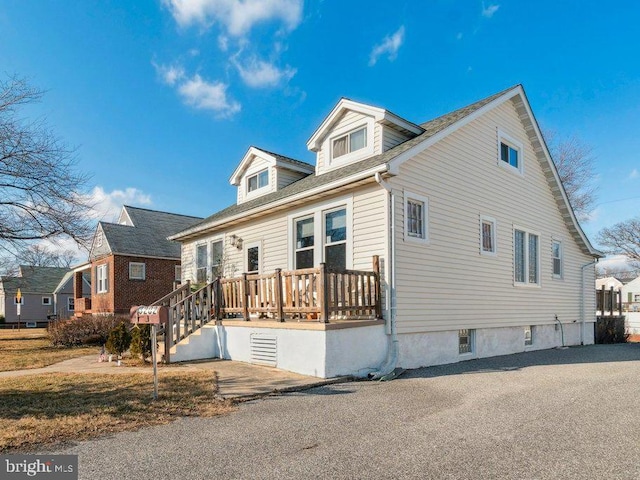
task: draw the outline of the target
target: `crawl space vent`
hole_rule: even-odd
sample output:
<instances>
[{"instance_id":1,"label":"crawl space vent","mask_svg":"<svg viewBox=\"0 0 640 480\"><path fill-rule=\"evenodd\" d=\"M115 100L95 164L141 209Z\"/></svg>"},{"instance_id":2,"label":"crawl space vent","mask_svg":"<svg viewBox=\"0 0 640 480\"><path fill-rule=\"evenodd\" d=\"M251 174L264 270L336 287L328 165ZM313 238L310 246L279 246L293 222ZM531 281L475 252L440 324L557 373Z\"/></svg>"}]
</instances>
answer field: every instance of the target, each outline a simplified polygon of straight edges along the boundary
<instances>
[{"instance_id":1,"label":"crawl space vent","mask_svg":"<svg viewBox=\"0 0 640 480\"><path fill-rule=\"evenodd\" d=\"M272 335L252 334L250 337L250 347L251 363L276 367L277 363L277 337Z\"/></svg>"}]
</instances>

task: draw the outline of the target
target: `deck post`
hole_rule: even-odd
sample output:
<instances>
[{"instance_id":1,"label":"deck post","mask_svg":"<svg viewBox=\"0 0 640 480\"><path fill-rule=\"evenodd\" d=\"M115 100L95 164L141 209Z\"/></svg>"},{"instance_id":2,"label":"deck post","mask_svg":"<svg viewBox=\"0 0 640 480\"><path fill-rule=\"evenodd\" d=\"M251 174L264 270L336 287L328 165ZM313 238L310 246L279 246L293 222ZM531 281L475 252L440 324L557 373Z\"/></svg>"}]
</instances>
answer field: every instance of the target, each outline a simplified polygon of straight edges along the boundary
<instances>
[{"instance_id":1,"label":"deck post","mask_svg":"<svg viewBox=\"0 0 640 480\"><path fill-rule=\"evenodd\" d=\"M275 289L276 315L276 320L284 323L283 302L282 272L280 268L275 269L275 280L274 278L275 285Z\"/></svg>"},{"instance_id":2,"label":"deck post","mask_svg":"<svg viewBox=\"0 0 640 480\"><path fill-rule=\"evenodd\" d=\"M221 319L221 297L222 299L221 288L220 277L218 276L214 284L212 295L214 302L214 316L216 321Z\"/></svg>"},{"instance_id":3,"label":"deck post","mask_svg":"<svg viewBox=\"0 0 640 480\"><path fill-rule=\"evenodd\" d=\"M376 318L381 319L382 317L381 292L381 288L380 287L381 283L380 274L380 260L378 255L373 255L373 270L375 274L375 312Z\"/></svg>"},{"instance_id":4,"label":"deck post","mask_svg":"<svg viewBox=\"0 0 640 480\"><path fill-rule=\"evenodd\" d=\"M318 283L318 296L320 303L320 311L319 320L320 322L329 323L329 297L328 278L325 263L321 263L319 269L320 280Z\"/></svg>"},{"instance_id":5,"label":"deck post","mask_svg":"<svg viewBox=\"0 0 640 480\"><path fill-rule=\"evenodd\" d=\"M249 288L247 276L247 273L243 273L242 278L243 279L242 283L242 287L243 293L242 292L243 304L243 309L244 321L250 321L249 314Z\"/></svg>"}]
</instances>

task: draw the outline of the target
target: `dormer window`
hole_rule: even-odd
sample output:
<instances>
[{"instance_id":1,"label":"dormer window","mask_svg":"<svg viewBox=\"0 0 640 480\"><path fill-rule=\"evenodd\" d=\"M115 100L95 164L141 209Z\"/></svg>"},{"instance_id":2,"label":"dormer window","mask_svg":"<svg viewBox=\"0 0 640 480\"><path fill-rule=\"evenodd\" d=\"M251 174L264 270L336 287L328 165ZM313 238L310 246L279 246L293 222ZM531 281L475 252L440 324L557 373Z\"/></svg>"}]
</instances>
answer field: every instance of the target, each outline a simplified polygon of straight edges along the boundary
<instances>
[{"instance_id":1,"label":"dormer window","mask_svg":"<svg viewBox=\"0 0 640 480\"><path fill-rule=\"evenodd\" d=\"M364 127L348 133L333 140L332 147L332 158L334 159L367 147L367 128Z\"/></svg>"},{"instance_id":2,"label":"dormer window","mask_svg":"<svg viewBox=\"0 0 640 480\"><path fill-rule=\"evenodd\" d=\"M265 187L269 185L269 178L268 169L265 169L255 174L247 177L247 191L252 192L261 188Z\"/></svg>"}]
</instances>

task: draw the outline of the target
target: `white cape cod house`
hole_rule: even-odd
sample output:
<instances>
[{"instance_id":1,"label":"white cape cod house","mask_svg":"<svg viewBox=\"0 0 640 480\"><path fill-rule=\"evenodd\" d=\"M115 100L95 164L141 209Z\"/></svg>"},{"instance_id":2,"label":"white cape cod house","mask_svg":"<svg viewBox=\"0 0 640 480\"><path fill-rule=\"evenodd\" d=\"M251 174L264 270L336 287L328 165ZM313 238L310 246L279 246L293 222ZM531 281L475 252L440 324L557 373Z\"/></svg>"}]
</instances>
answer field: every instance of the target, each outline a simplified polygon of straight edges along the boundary
<instances>
[{"instance_id":1,"label":"white cape cod house","mask_svg":"<svg viewBox=\"0 0 640 480\"><path fill-rule=\"evenodd\" d=\"M342 98L306 144L317 155L315 166L252 147L232 174L231 183L237 187L237 203L171 237L182 244L182 274L191 283L158 302L170 305L171 321L167 329L166 354L172 361L216 357L259 363L314 376L385 374L395 367L411 368L559 346L593 343L595 315L594 262L601 254L592 247L576 220L522 87L516 86L420 125L382 109Z\"/></svg>"}]
</instances>

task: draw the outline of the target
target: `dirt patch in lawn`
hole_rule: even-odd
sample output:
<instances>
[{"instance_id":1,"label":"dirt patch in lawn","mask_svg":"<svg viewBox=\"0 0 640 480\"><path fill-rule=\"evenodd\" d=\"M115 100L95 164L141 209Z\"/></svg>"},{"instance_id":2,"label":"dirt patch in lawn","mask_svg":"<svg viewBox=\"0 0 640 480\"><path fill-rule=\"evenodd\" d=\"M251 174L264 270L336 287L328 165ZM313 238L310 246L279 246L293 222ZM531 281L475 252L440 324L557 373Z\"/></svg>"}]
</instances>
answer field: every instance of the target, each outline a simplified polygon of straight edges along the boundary
<instances>
[{"instance_id":1,"label":"dirt patch in lawn","mask_svg":"<svg viewBox=\"0 0 640 480\"><path fill-rule=\"evenodd\" d=\"M216 399L217 385L215 372L193 371L183 372L166 370L159 374L159 400L152 400L153 384L151 375L137 373L116 375L63 374L59 373L0 379L0 416L2 427L0 431L0 453L27 452L37 448L93 438L110 433L134 430L148 426L168 423L178 418L186 416L213 416L233 411L233 402Z\"/></svg>"}]
</instances>

